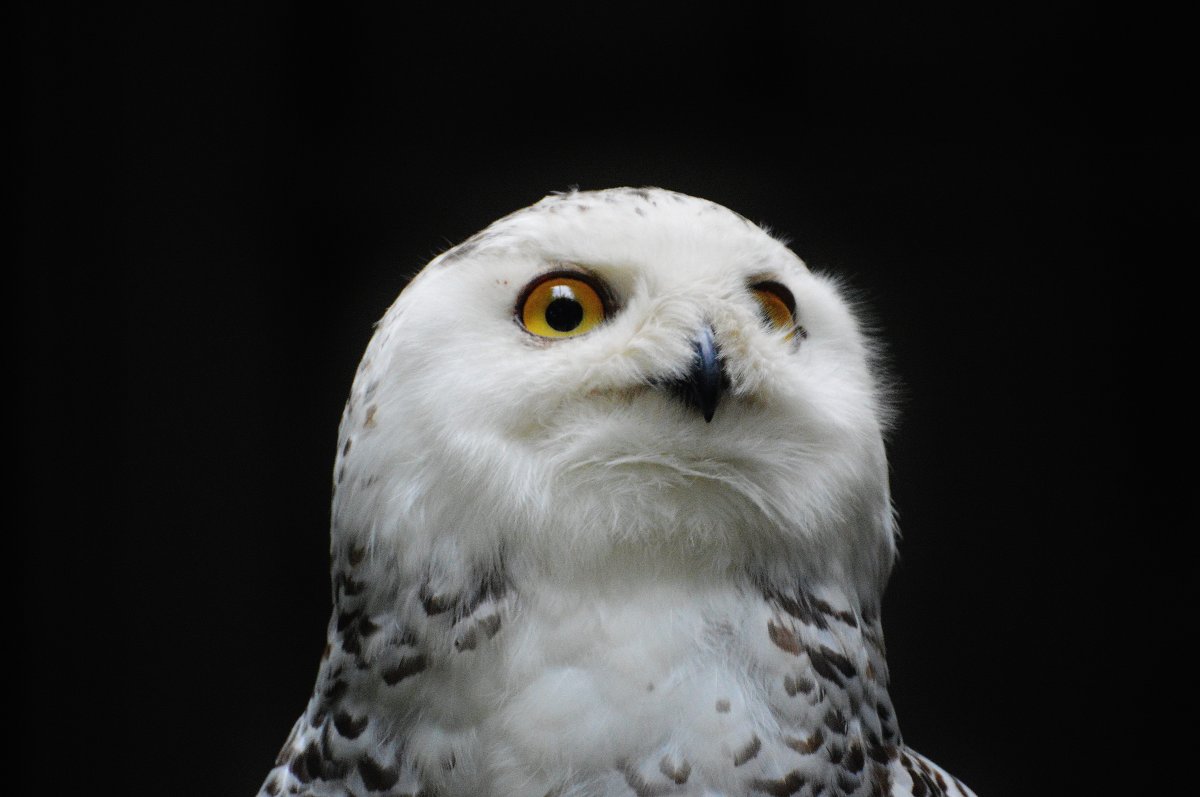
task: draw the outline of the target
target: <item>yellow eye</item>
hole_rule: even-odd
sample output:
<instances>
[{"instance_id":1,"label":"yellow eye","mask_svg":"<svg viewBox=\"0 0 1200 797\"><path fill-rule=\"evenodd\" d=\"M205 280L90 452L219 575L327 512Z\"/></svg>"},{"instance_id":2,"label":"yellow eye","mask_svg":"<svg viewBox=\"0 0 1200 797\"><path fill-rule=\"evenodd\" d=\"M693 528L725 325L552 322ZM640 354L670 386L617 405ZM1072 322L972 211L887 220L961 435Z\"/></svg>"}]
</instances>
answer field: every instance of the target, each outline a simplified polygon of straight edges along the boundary
<instances>
[{"instance_id":1,"label":"yellow eye","mask_svg":"<svg viewBox=\"0 0 1200 797\"><path fill-rule=\"evenodd\" d=\"M577 336L590 330L605 320L607 313L607 304L601 290L586 277L574 272L560 272L544 276L525 289L517 305L517 315L524 327L530 332L541 337L558 338Z\"/></svg>"},{"instance_id":2,"label":"yellow eye","mask_svg":"<svg viewBox=\"0 0 1200 797\"><path fill-rule=\"evenodd\" d=\"M773 282L762 282L750 286L759 304L760 314L766 324L774 329L788 332L789 339L797 331L797 323L795 317L795 301L790 291L781 284Z\"/></svg>"}]
</instances>

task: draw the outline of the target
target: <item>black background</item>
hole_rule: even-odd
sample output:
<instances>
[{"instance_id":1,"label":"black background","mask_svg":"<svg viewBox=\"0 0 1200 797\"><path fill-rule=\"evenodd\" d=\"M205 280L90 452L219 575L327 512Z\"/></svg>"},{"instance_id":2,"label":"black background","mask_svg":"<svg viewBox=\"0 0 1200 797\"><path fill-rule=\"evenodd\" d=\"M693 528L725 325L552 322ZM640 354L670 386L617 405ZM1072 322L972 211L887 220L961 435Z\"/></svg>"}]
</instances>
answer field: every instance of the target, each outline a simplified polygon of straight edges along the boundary
<instances>
[{"instance_id":1,"label":"black background","mask_svg":"<svg viewBox=\"0 0 1200 797\"><path fill-rule=\"evenodd\" d=\"M778 13L744 8L563 7L521 17L497 11L440 15L246 3L19 12L20 98L18 185L19 542L22 774L62 792L87 784L182 795L252 795L312 688L329 606L327 562L330 478L339 413L370 330L410 275L440 250L553 190L653 184L713 199L782 234L812 267L845 276L880 335L900 386L902 418L889 443L904 540L884 609L895 700L906 739L984 795L1033 793L1080 778L1071 761L1095 747L1095 692L1111 682L1099 660L1108 620L1093 608L1123 566L1104 542L1136 524L1129 319L1138 300L1123 257L1140 246L1132 221L1181 224L1184 210L1150 208L1151 196L1127 188L1133 175L1162 169L1168 130L1146 89L1158 80L1137 27L1082 7L1041 5L1028 11L931 6Z\"/></svg>"}]
</instances>

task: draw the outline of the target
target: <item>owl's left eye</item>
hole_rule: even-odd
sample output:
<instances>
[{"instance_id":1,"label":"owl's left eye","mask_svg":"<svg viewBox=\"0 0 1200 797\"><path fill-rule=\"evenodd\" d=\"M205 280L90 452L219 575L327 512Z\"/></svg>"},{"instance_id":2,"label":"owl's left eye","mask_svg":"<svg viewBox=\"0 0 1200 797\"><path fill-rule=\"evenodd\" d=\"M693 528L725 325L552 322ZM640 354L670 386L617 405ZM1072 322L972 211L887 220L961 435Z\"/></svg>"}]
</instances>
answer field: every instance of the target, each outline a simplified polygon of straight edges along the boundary
<instances>
[{"instance_id":1,"label":"owl's left eye","mask_svg":"<svg viewBox=\"0 0 1200 797\"><path fill-rule=\"evenodd\" d=\"M785 286L775 282L760 282L751 286L751 290L759 304L760 315L766 324L775 329L788 332L789 338L797 331L798 327L795 315L796 302L792 294Z\"/></svg>"},{"instance_id":2,"label":"owl's left eye","mask_svg":"<svg viewBox=\"0 0 1200 797\"><path fill-rule=\"evenodd\" d=\"M580 335L600 324L607 317L609 304L603 288L587 276L576 272L556 272L544 276L529 285L522 293L517 305L517 316L528 331L541 337L562 338Z\"/></svg>"}]
</instances>

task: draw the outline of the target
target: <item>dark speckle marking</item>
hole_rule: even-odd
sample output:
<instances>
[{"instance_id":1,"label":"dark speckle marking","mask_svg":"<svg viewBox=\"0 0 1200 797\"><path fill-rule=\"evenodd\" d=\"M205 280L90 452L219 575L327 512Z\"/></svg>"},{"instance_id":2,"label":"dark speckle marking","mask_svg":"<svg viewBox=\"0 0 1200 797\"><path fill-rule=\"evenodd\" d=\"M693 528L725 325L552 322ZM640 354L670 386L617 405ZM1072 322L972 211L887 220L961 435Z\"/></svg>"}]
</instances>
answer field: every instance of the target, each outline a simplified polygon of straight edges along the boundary
<instances>
[{"instance_id":1,"label":"dark speckle marking","mask_svg":"<svg viewBox=\"0 0 1200 797\"><path fill-rule=\"evenodd\" d=\"M876 742L868 745L867 754L871 759L882 764L887 763L895 755L895 748L888 745L883 745Z\"/></svg>"},{"instance_id":2,"label":"dark speckle marking","mask_svg":"<svg viewBox=\"0 0 1200 797\"><path fill-rule=\"evenodd\" d=\"M280 791L280 787L277 776L272 776L267 782L264 787L267 794L273 796L278 795Z\"/></svg>"},{"instance_id":3,"label":"dark speckle marking","mask_svg":"<svg viewBox=\"0 0 1200 797\"><path fill-rule=\"evenodd\" d=\"M342 595L350 597L359 595L365 587L365 583L360 581L353 580L349 573L343 572L337 574L335 581L336 587L340 590Z\"/></svg>"},{"instance_id":4,"label":"dark speckle marking","mask_svg":"<svg viewBox=\"0 0 1200 797\"><path fill-rule=\"evenodd\" d=\"M841 713L835 710L831 710L826 715L824 719L825 725L836 734L844 735L847 729L846 722Z\"/></svg>"},{"instance_id":5,"label":"dark speckle marking","mask_svg":"<svg viewBox=\"0 0 1200 797\"><path fill-rule=\"evenodd\" d=\"M774 797L787 797L800 791L807 783L798 771L793 771L783 778L774 780L757 779L751 780L751 786L754 790L765 793Z\"/></svg>"},{"instance_id":6,"label":"dark speckle marking","mask_svg":"<svg viewBox=\"0 0 1200 797\"><path fill-rule=\"evenodd\" d=\"M347 456L351 448L352 442L352 438L347 438L343 448L342 455Z\"/></svg>"},{"instance_id":7,"label":"dark speckle marking","mask_svg":"<svg viewBox=\"0 0 1200 797\"><path fill-rule=\"evenodd\" d=\"M501 623L500 615L489 615L480 620L466 631L455 643L455 647L460 651L474 650L482 639L491 639L498 633Z\"/></svg>"},{"instance_id":8,"label":"dark speckle marking","mask_svg":"<svg viewBox=\"0 0 1200 797\"><path fill-rule=\"evenodd\" d=\"M682 784L686 783L690 775L691 769L690 765L686 760L682 762L677 766L665 755L659 764L659 771L676 784Z\"/></svg>"},{"instance_id":9,"label":"dark speckle marking","mask_svg":"<svg viewBox=\"0 0 1200 797\"><path fill-rule=\"evenodd\" d=\"M795 598L770 591L764 593L764 597L778 604L781 609L804 624L824 630L828 628L828 624L823 616L814 609L807 594L802 592Z\"/></svg>"},{"instance_id":10,"label":"dark speckle marking","mask_svg":"<svg viewBox=\"0 0 1200 797\"><path fill-rule=\"evenodd\" d=\"M715 708L718 713L729 713L731 708L730 700L726 699L720 699L716 701Z\"/></svg>"},{"instance_id":11,"label":"dark speckle marking","mask_svg":"<svg viewBox=\"0 0 1200 797\"><path fill-rule=\"evenodd\" d=\"M319 750L315 743L310 743L303 752L292 757L289 763L289 768L293 775L302 783L309 783L313 778L321 776L321 758Z\"/></svg>"},{"instance_id":12,"label":"dark speckle marking","mask_svg":"<svg viewBox=\"0 0 1200 797\"><path fill-rule=\"evenodd\" d=\"M432 616L443 613L450 610L454 605L454 599L446 596L438 595L432 595L421 598L422 605L427 615Z\"/></svg>"},{"instance_id":13,"label":"dark speckle marking","mask_svg":"<svg viewBox=\"0 0 1200 797\"><path fill-rule=\"evenodd\" d=\"M369 717L364 715L363 717L356 719L345 711L339 711L334 714L333 722L334 726L340 735L348 739L355 739L364 731L369 723Z\"/></svg>"},{"instance_id":14,"label":"dark speckle marking","mask_svg":"<svg viewBox=\"0 0 1200 797\"><path fill-rule=\"evenodd\" d=\"M842 679L852 677L856 670L847 657L828 648L823 647L818 649L809 649L808 652L814 669L824 678L835 683L842 683ZM841 672L841 677L837 674Z\"/></svg>"},{"instance_id":15,"label":"dark speckle marking","mask_svg":"<svg viewBox=\"0 0 1200 797\"><path fill-rule=\"evenodd\" d=\"M831 616L852 627L858 627L857 619L852 612L836 610L829 604L821 599L813 598L812 601L814 607L824 615Z\"/></svg>"},{"instance_id":16,"label":"dark speckle marking","mask_svg":"<svg viewBox=\"0 0 1200 797\"><path fill-rule=\"evenodd\" d=\"M819 750L824 743L824 738L821 731L817 729L806 739L789 738L785 739L785 744L792 749L801 754L811 754Z\"/></svg>"},{"instance_id":17,"label":"dark speckle marking","mask_svg":"<svg viewBox=\"0 0 1200 797\"><path fill-rule=\"evenodd\" d=\"M357 625L357 632L361 638L368 638L379 630L379 626L373 622L370 618L364 615L360 619Z\"/></svg>"},{"instance_id":18,"label":"dark speckle marking","mask_svg":"<svg viewBox=\"0 0 1200 797\"><path fill-rule=\"evenodd\" d=\"M865 762L863 748L857 741L852 743L846 756L844 766L849 772L856 773L862 770Z\"/></svg>"},{"instance_id":19,"label":"dark speckle marking","mask_svg":"<svg viewBox=\"0 0 1200 797\"><path fill-rule=\"evenodd\" d=\"M348 689L348 685L346 681L339 679L332 683L325 693L325 700L329 703L336 703L345 695Z\"/></svg>"},{"instance_id":20,"label":"dark speckle marking","mask_svg":"<svg viewBox=\"0 0 1200 797\"><path fill-rule=\"evenodd\" d=\"M478 623L478 627L483 634L489 639L495 636L498 632L501 626L501 618L498 614L486 617Z\"/></svg>"},{"instance_id":21,"label":"dark speckle marking","mask_svg":"<svg viewBox=\"0 0 1200 797\"><path fill-rule=\"evenodd\" d=\"M388 669L383 672L383 679L388 686L392 686L406 678L424 670L427 665L426 659L422 654L413 657L405 658L397 665Z\"/></svg>"},{"instance_id":22,"label":"dark speckle marking","mask_svg":"<svg viewBox=\"0 0 1200 797\"><path fill-rule=\"evenodd\" d=\"M892 792L890 774L887 768L879 765L872 766L871 797L890 797Z\"/></svg>"},{"instance_id":23,"label":"dark speckle marking","mask_svg":"<svg viewBox=\"0 0 1200 797\"><path fill-rule=\"evenodd\" d=\"M902 753L900 757L901 763L907 771L912 781L912 793L913 797L924 797L928 794L936 794L935 787L933 783L925 773L917 770L913 765L912 759L908 756Z\"/></svg>"},{"instance_id":24,"label":"dark speckle marking","mask_svg":"<svg viewBox=\"0 0 1200 797\"><path fill-rule=\"evenodd\" d=\"M882 726L883 735L884 737L883 741L892 744L896 744L900 743L900 738L898 729L894 723L890 723Z\"/></svg>"},{"instance_id":25,"label":"dark speckle marking","mask_svg":"<svg viewBox=\"0 0 1200 797\"><path fill-rule=\"evenodd\" d=\"M362 616L361 611L354 611L352 612L339 612L336 627L337 632L343 633L349 628L353 626Z\"/></svg>"},{"instance_id":26,"label":"dark speckle marking","mask_svg":"<svg viewBox=\"0 0 1200 797\"><path fill-rule=\"evenodd\" d=\"M666 793L668 788L662 785L655 785L646 781L635 768L625 764L621 764L617 767L622 773L626 782L636 797L660 797Z\"/></svg>"},{"instance_id":27,"label":"dark speckle marking","mask_svg":"<svg viewBox=\"0 0 1200 797\"><path fill-rule=\"evenodd\" d=\"M351 545L348 551L348 560L352 568L358 566L362 561L365 555L365 548L361 546Z\"/></svg>"},{"instance_id":28,"label":"dark speckle marking","mask_svg":"<svg viewBox=\"0 0 1200 797\"><path fill-rule=\"evenodd\" d=\"M809 694L815 686L814 682L801 674L796 676L785 676L783 684L786 692L789 696L794 696L798 693Z\"/></svg>"},{"instance_id":29,"label":"dark speckle marking","mask_svg":"<svg viewBox=\"0 0 1200 797\"><path fill-rule=\"evenodd\" d=\"M461 652L475 650L478 644L478 629L472 627L459 639L454 642L456 650Z\"/></svg>"},{"instance_id":30,"label":"dark speckle marking","mask_svg":"<svg viewBox=\"0 0 1200 797\"><path fill-rule=\"evenodd\" d=\"M384 791L395 785L399 778L399 770L385 768L373 761L368 755L358 761L358 771L366 788L371 791Z\"/></svg>"},{"instance_id":31,"label":"dark speckle marking","mask_svg":"<svg viewBox=\"0 0 1200 797\"><path fill-rule=\"evenodd\" d=\"M776 646L786 651L795 655L799 655L802 651L798 637L794 632L783 626L774 624L774 621L768 621L768 633L771 640Z\"/></svg>"},{"instance_id":32,"label":"dark speckle marking","mask_svg":"<svg viewBox=\"0 0 1200 797\"><path fill-rule=\"evenodd\" d=\"M762 745L761 741L757 735L754 735L748 744L739 751L735 752L733 759L735 767L740 766L757 756L761 749Z\"/></svg>"},{"instance_id":33,"label":"dark speckle marking","mask_svg":"<svg viewBox=\"0 0 1200 797\"><path fill-rule=\"evenodd\" d=\"M434 594L431 590L427 582L422 584L419 590L418 595L424 610L427 615L432 616L443 613L450 610L455 605L457 598L452 596L448 596L443 594Z\"/></svg>"},{"instance_id":34,"label":"dark speckle marking","mask_svg":"<svg viewBox=\"0 0 1200 797\"><path fill-rule=\"evenodd\" d=\"M365 419L363 424L364 428L373 428L378 424L375 418L377 411L377 405L373 404L367 407Z\"/></svg>"}]
</instances>

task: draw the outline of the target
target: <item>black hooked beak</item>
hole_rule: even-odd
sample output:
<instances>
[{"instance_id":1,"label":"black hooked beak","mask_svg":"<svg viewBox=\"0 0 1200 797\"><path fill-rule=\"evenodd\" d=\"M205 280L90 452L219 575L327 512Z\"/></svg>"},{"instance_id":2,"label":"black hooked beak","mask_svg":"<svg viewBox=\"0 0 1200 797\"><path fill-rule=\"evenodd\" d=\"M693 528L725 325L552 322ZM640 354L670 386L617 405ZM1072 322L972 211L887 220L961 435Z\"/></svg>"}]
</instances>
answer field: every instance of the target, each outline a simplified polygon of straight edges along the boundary
<instances>
[{"instance_id":1,"label":"black hooked beak","mask_svg":"<svg viewBox=\"0 0 1200 797\"><path fill-rule=\"evenodd\" d=\"M711 326L706 324L699 332L693 343L695 353L689 373L676 383L683 399L702 413L706 422L711 422L725 384L726 378L720 361Z\"/></svg>"}]
</instances>

